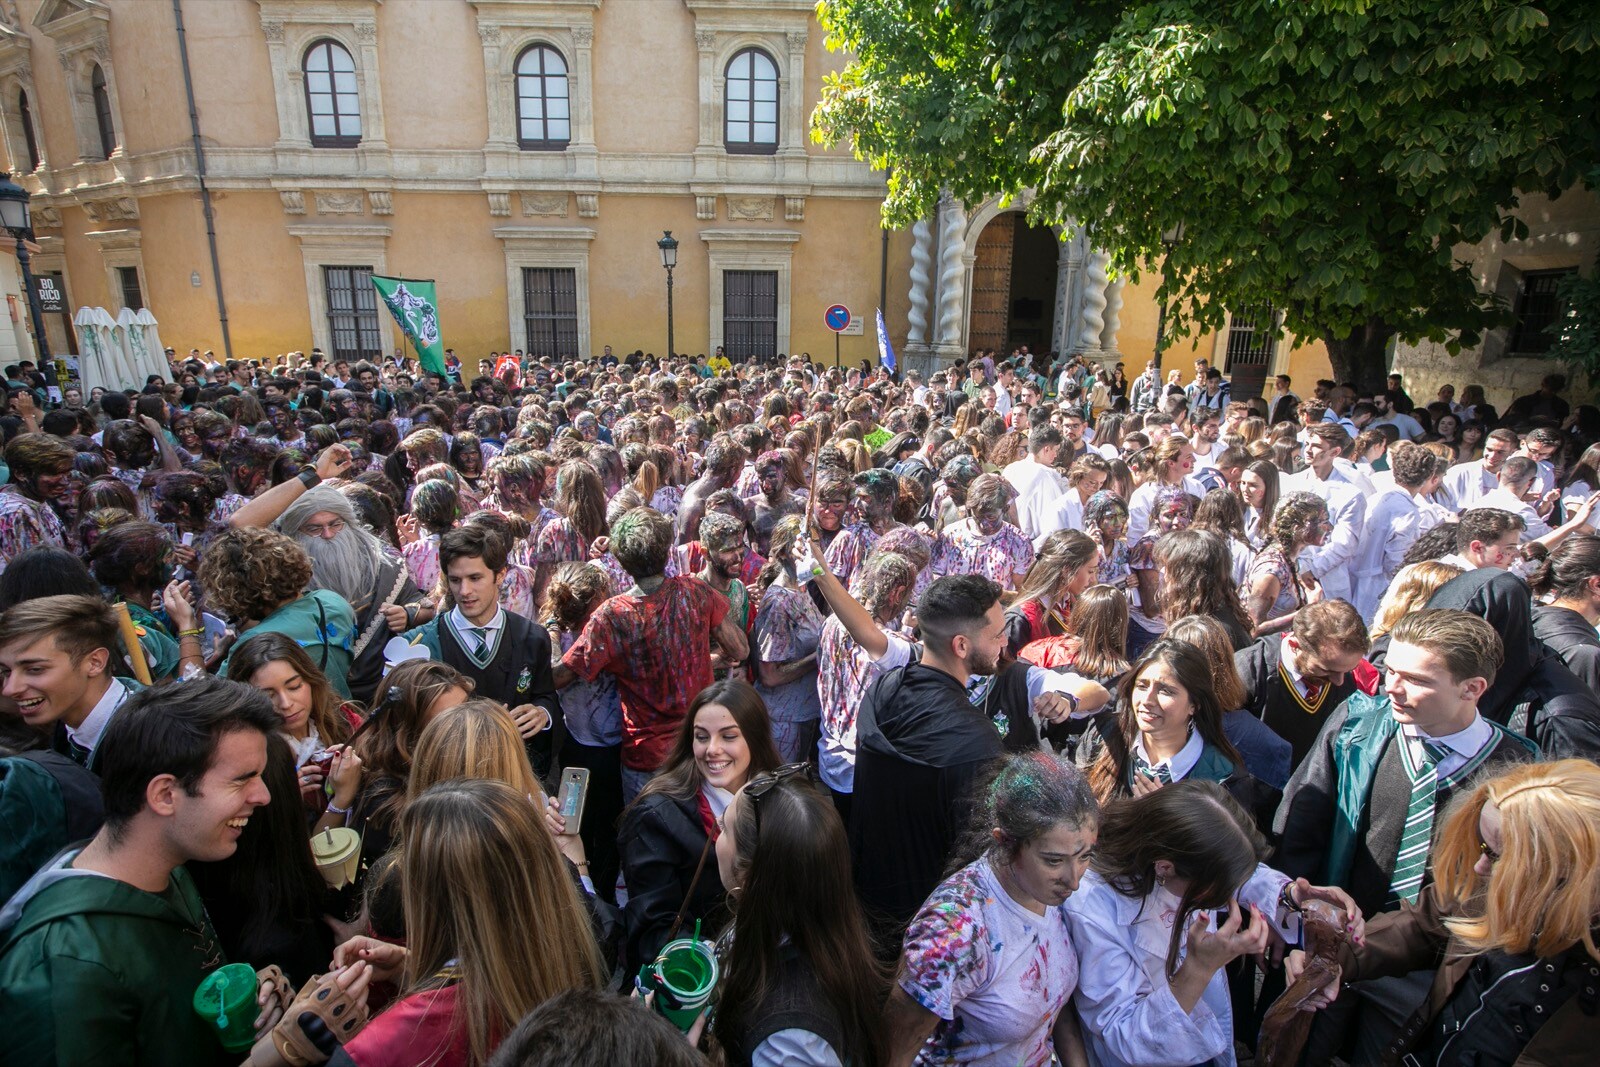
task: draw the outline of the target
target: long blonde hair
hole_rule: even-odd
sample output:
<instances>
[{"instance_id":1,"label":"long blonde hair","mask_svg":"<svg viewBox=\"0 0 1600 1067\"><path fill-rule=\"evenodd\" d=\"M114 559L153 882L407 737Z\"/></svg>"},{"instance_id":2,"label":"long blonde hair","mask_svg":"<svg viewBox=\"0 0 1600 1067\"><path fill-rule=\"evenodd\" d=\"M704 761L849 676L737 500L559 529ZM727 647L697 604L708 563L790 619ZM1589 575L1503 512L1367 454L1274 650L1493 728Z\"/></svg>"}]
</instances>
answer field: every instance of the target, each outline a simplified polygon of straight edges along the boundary
<instances>
[{"instance_id":1,"label":"long blonde hair","mask_svg":"<svg viewBox=\"0 0 1600 1067\"><path fill-rule=\"evenodd\" d=\"M542 803L542 790L529 764L523 740L507 709L496 701L481 697L470 699L435 716L423 730L414 750L407 792L408 805L430 787L441 782L460 778L489 779L503 782L535 803Z\"/></svg>"},{"instance_id":2,"label":"long blonde hair","mask_svg":"<svg viewBox=\"0 0 1600 1067\"><path fill-rule=\"evenodd\" d=\"M408 950L403 987L407 995L458 982L458 1022L464 1018L475 1064L487 1061L494 1041L507 1035L524 1015L558 993L580 988L598 988L607 973L580 898L537 808L516 789L499 781L467 779L440 783L416 796L401 815L403 898ZM428 1063L433 1050L415 1049L416 1063Z\"/></svg>"},{"instance_id":3,"label":"long blonde hair","mask_svg":"<svg viewBox=\"0 0 1600 1067\"><path fill-rule=\"evenodd\" d=\"M1461 568L1439 561L1430 560L1409 564L1399 570L1383 596L1369 632L1373 640L1386 634L1406 615L1422 609L1437 590L1451 579L1463 573Z\"/></svg>"},{"instance_id":4,"label":"long blonde hair","mask_svg":"<svg viewBox=\"0 0 1600 1067\"><path fill-rule=\"evenodd\" d=\"M1463 913L1445 920L1452 933L1474 951L1499 950L1514 954L1529 952L1546 959L1580 942L1591 958L1600 960L1593 926L1600 911L1600 766L1582 758L1518 766L1478 785L1448 816L1433 858L1437 889L1447 909ZM1502 823L1502 850L1486 886L1474 867L1483 851L1478 820L1487 802L1498 807Z\"/></svg>"}]
</instances>

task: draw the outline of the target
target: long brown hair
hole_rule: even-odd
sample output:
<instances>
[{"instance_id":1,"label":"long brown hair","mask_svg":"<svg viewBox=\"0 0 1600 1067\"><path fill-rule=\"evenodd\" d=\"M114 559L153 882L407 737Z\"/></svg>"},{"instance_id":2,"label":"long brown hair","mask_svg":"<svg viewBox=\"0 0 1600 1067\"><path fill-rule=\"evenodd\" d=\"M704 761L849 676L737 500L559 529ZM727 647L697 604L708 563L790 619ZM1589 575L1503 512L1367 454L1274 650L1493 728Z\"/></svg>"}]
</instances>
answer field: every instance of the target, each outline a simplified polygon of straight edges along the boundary
<instances>
[{"instance_id":1,"label":"long brown hair","mask_svg":"<svg viewBox=\"0 0 1600 1067\"><path fill-rule=\"evenodd\" d=\"M755 1019L751 1018L779 974L782 947L786 939L811 968L824 1000L836 1010L843 1036L840 1058L858 1067L875 1067L888 1059L881 1014L889 989L889 974L875 958L864 915L853 891L850 855L844 826L831 801L812 783L798 776L779 779L756 798L747 787L734 804L732 830L741 889L734 904L732 944L725 958L714 1030L726 1049L740 1048Z\"/></svg>"},{"instance_id":2,"label":"long brown hair","mask_svg":"<svg viewBox=\"0 0 1600 1067\"><path fill-rule=\"evenodd\" d=\"M1146 899L1158 883L1153 864L1162 859L1173 863L1176 876L1187 881L1173 925L1166 962L1167 976L1176 974L1180 943L1194 912L1226 906L1270 850L1251 818L1219 783L1187 778L1139 797L1120 800L1104 808L1091 866L1114 890L1124 896Z\"/></svg>"},{"instance_id":3,"label":"long brown hair","mask_svg":"<svg viewBox=\"0 0 1600 1067\"><path fill-rule=\"evenodd\" d=\"M433 702L452 687L458 687L470 695L476 683L444 662L429 660L411 660L393 667L380 683L373 697L373 723L354 743L363 764L365 818L390 825L399 811L411 772L413 753L427 724L426 714Z\"/></svg>"},{"instance_id":4,"label":"long brown hair","mask_svg":"<svg viewBox=\"0 0 1600 1067\"><path fill-rule=\"evenodd\" d=\"M309 719L325 747L346 742L352 732L341 711L342 701L328 680L297 641L284 634L270 631L250 637L233 651L228 662L228 676L230 680L252 684L251 679L260 669L274 662L286 662L312 691L312 698Z\"/></svg>"},{"instance_id":5,"label":"long brown hair","mask_svg":"<svg viewBox=\"0 0 1600 1067\"><path fill-rule=\"evenodd\" d=\"M606 533L605 515L607 495L599 473L591 464L583 460L570 460L561 465L557 474L555 498L561 511L587 545Z\"/></svg>"},{"instance_id":6,"label":"long brown hair","mask_svg":"<svg viewBox=\"0 0 1600 1067\"><path fill-rule=\"evenodd\" d=\"M507 1034L525 1014L558 993L577 988L598 987L607 972L578 893L534 802L501 781L481 780L444 781L415 797L400 816L404 909L408 950L403 995L441 988L456 980L458 1009L453 1027L466 1026L474 1063L484 1063L497 1039ZM414 1063L436 1062L434 1049L413 1049Z\"/></svg>"},{"instance_id":7,"label":"long brown hair","mask_svg":"<svg viewBox=\"0 0 1600 1067\"><path fill-rule=\"evenodd\" d=\"M1193 709L1193 726L1205 743L1218 750L1238 768L1243 768L1243 759L1224 733L1222 723L1223 709L1216 694L1210 662L1200 650L1187 642L1164 637L1151 644L1124 677L1119 689L1116 730L1088 772L1091 786L1102 803L1126 792L1127 770L1139 728L1133 711L1133 691L1138 678L1151 665L1158 663L1172 670L1187 693Z\"/></svg>"},{"instance_id":8,"label":"long brown hair","mask_svg":"<svg viewBox=\"0 0 1600 1067\"><path fill-rule=\"evenodd\" d=\"M1084 591L1074 603L1070 619L1070 630L1081 642L1072 664L1075 672L1094 679L1110 679L1125 673L1130 665L1126 657L1126 649L1129 618L1127 596L1121 588L1106 584L1097 584Z\"/></svg>"},{"instance_id":9,"label":"long brown hair","mask_svg":"<svg viewBox=\"0 0 1600 1067\"><path fill-rule=\"evenodd\" d=\"M1157 543L1155 551L1161 574L1161 609L1163 618L1174 619L1189 615L1204 615L1227 621L1241 634L1250 635L1254 624L1242 604L1232 570L1233 563L1230 546L1214 532L1191 529L1167 533Z\"/></svg>"},{"instance_id":10,"label":"long brown hair","mask_svg":"<svg viewBox=\"0 0 1600 1067\"><path fill-rule=\"evenodd\" d=\"M1089 535L1080 530L1057 530L1045 538L1033 563L1029 568L1013 603L1056 597L1065 578L1085 565L1099 553L1099 547Z\"/></svg>"},{"instance_id":11,"label":"long brown hair","mask_svg":"<svg viewBox=\"0 0 1600 1067\"><path fill-rule=\"evenodd\" d=\"M681 799L693 797L701 790L704 780L693 754L695 720L699 711L710 704L726 707L739 728L750 754L750 763L746 778L777 768L781 762L772 739L771 722L765 703L753 687L741 680L730 678L714 682L695 696L676 734L673 747L658 773L648 782L635 799L636 804L650 794L662 793Z\"/></svg>"},{"instance_id":12,"label":"long brown hair","mask_svg":"<svg viewBox=\"0 0 1600 1067\"><path fill-rule=\"evenodd\" d=\"M455 778L491 779L502 782L537 803L543 792L529 764L524 743L508 710L496 701L479 697L442 712L424 727L415 749L407 791L407 806L432 785Z\"/></svg>"}]
</instances>

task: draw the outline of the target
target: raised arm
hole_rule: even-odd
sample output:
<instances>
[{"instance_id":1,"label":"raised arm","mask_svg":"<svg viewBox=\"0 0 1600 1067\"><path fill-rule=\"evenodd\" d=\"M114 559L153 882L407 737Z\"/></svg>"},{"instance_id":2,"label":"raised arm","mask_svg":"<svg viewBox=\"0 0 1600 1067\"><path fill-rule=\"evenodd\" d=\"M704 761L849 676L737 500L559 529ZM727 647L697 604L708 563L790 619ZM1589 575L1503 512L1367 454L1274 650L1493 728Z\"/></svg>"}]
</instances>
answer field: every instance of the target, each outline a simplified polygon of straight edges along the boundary
<instances>
[{"instance_id":1,"label":"raised arm","mask_svg":"<svg viewBox=\"0 0 1600 1067\"><path fill-rule=\"evenodd\" d=\"M324 480L342 475L351 465L352 455L344 444L334 444L325 449L317 458L314 469L316 480L311 482L303 476L290 479L262 493L245 504L228 519L228 524L234 528L263 527L271 525L307 490Z\"/></svg>"},{"instance_id":2,"label":"raised arm","mask_svg":"<svg viewBox=\"0 0 1600 1067\"><path fill-rule=\"evenodd\" d=\"M812 568L812 580L822 592L829 605L853 640L874 659L882 658L888 648L890 641L866 607L853 597L827 567L819 539L812 535L810 542L810 552Z\"/></svg>"}]
</instances>

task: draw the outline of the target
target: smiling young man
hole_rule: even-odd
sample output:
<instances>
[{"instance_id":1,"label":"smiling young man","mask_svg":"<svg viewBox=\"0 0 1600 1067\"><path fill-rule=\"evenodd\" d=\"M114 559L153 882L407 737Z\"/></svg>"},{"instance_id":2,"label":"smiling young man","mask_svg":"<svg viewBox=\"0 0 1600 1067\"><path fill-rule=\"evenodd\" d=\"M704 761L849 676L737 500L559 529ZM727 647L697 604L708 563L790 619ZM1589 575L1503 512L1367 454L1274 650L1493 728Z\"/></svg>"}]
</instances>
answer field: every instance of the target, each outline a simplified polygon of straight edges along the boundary
<instances>
[{"instance_id":1,"label":"smiling young man","mask_svg":"<svg viewBox=\"0 0 1600 1067\"><path fill-rule=\"evenodd\" d=\"M390 659L404 658L405 645L426 647L432 659L440 660L475 680L474 694L505 703L525 740L534 769L541 777L549 771L559 740L552 727L560 721L561 709L552 679L550 638L543 627L500 606L499 591L507 567L506 550L498 537L479 527L465 526L448 531L440 538L439 563L456 606L435 619L392 640L385 650Z\"/></svg>"},{"instance_id":2,"label":"smiling young man","mask_svg":"<svg viewBox=\"0 0 1600 1067\"><path fill-rule=\"evenodd\" d=\"M49 731L51 748L91 771L97 771L101 760L100 739L123 703L139 683L113 676L112 667L118 643L118 623L112 607L101 598L76 595L61 595L20 602L0 616L0 693L16 702L24 721L35 730Z\"/></svg>"},{"instance_id":3,"label":"smiling young man","mask_svg":"<svg viewBox=\"0 0 1600 1067\"><path fill-rule=\"evenodd\" d=\"M279 719L265 695L245 684L203 677L136 695L106 733L102 783L107 821L89 844L61 852L13 897L0 915L0 1025L7 1034L7 1062L49 1065L127 1064L145 1067L238 1063L241 1056L224 1052L213 1027L190 1007L202 978L228 962L184 864L231 857L247 820L271 799L263 780L269 736Z\"/></svg>"}]
</instances>

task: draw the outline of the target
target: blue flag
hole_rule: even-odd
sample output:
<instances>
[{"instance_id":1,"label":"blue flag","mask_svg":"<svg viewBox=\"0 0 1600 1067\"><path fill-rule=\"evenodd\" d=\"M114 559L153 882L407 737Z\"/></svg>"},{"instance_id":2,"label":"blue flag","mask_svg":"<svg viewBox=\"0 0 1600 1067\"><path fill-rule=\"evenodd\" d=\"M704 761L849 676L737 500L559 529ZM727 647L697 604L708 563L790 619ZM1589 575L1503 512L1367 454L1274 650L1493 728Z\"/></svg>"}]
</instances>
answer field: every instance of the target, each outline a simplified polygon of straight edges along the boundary
<instances>
[{"instance_id":1,"label":"blue flag","mask_svg":"<svg viewBox=\"0 0 1600 1067\"><path fill-rule=\"evenodd\" d=\"M896 356L889 338L882 310L878 308L876 315L877 338L881 364L892 373L897 372L897 363Z\"/></svg>"}]
</instances>

